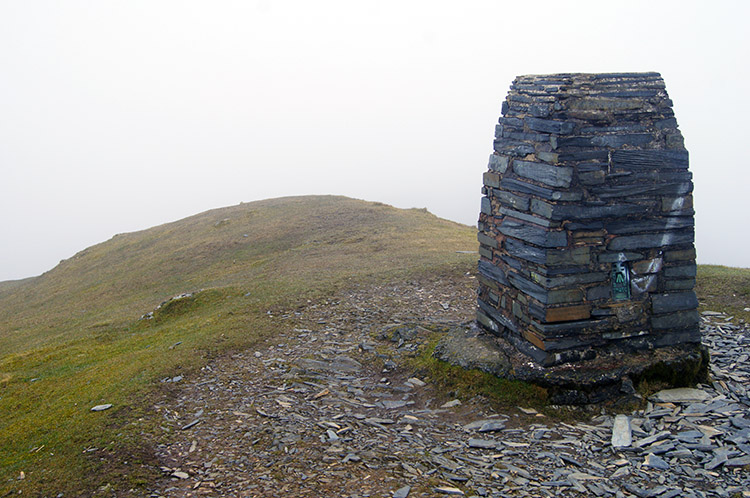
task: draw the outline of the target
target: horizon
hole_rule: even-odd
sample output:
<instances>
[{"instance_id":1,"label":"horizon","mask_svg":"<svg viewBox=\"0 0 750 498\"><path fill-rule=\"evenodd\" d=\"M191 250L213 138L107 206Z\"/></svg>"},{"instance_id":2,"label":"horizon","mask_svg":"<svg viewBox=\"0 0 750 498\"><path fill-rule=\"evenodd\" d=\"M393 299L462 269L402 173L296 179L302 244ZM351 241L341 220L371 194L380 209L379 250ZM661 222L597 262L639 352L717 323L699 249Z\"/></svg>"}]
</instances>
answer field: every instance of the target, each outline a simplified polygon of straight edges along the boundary
<instances>
[{"instance_id":1,"label":"horizon","mask_svg":"<svg viewBox=\"0 0 750 498\"><path fill-rule=\"evenodd\" d=\"M424 208L441 218L475 227L479 214L482 178L492 146L494 127L511 83L517 75L568 72L659 72L664 78L691 161L695 194L697 263L750 268L749 236L743 225L750 176L740 146L749 104L742 98L749 70L750 36L743 25L750 5L736 1L707 6L699 2L631 2L628 6L581 1L562 13L551 0L529 6L477 0L459 7L449 2L375 2L359 4L328 0L311 6L298 0L212 3L203 1L117 4L74 1L63 3L33 1L0 5L0 59L5 69L0 84L0 105L5 119L0 123L1 211L5 213L0 258L0 281L19 280L42 274L76 253L119 234L143 230L217 208L265 199L301 195L339 195L406 208Z\"/></svg>"}]
</instances>

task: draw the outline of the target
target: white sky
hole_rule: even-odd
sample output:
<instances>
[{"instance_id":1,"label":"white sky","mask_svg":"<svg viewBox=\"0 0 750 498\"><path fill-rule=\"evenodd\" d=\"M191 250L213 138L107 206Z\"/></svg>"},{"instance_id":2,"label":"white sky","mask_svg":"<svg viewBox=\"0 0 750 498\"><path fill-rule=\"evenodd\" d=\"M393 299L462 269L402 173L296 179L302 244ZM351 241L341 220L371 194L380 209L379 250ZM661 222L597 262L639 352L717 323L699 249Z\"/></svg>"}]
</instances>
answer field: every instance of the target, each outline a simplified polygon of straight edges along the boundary
<instances>
[{"instance_id":1,"label":"white sky","mask_svg":"<svg viewBox=\"0 0 750 498\"><path fill-rule=\"evenodd\" d=\"M119 233L143 229L217 207L265 198L303 194L339 194L406 207L426 207L438 216L473 225L478 218L481 185L501 104L515 75L560 72L661 71L689 151L695 186L698 262L750 267L747 205L750 170L747 151L750 69L750 2L631 1L625 2L465 1L210 1L0 0L0 281L40 274L82 249Z\"/></svg>"}]
</instances>

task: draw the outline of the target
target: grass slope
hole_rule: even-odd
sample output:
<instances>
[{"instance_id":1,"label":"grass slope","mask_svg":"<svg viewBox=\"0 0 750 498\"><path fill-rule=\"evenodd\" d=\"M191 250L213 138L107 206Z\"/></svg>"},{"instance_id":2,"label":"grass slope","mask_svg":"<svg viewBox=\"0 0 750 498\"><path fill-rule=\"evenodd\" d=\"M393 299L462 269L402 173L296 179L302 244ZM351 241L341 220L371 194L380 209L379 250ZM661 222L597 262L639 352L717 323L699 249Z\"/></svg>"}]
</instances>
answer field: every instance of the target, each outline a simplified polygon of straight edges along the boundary
<instances>
[{"instance_id":1,"label":"grass slope","mask_svg":"<svg viewBox=\"0 0 750 498\"><path fill-rule=\"evenodd\" d=\"M30 495L63 492L70 497L106 484L115 472L130 476L116 486L135 487L146 482L149 453L140 437L147 399L161 378L201 367L207 357L246 347L273 335L280 322L268 319L267 310L295 308L354 282L375 281L447 271L467 271L475 265L476 255L456 253L477 248L474 228L439 219L423 210L405 210L337 196L274 199L219 209L140 232L119 235L79 253L39 277L0 286L0 496L21 490ZM159 309L152 320L138 320L165 300L185 292L195 292L192 297L171 302ZM115 406L107 412L91 413L91 406L109 402ZM92 448L98 448L98 459L87 456ZM118 457L101 459L102 452Z\"/></svg>"}]
</instances>

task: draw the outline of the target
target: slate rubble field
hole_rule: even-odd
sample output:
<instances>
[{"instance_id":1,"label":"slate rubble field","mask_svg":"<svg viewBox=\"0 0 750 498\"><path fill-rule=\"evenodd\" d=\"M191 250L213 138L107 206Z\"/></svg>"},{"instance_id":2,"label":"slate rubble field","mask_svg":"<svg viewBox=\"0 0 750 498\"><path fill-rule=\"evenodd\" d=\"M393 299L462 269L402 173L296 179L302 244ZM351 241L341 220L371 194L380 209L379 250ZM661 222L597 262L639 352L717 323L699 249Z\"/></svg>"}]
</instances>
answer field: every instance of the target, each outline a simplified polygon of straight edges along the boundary
<instances>
[{"instance_id":1,"label":"slate rubble field","mask_svg":"<svg viewBox=\"0 0 750 498\"><path fill-rule=\"evenodd\" d=\"M699 391L678 391L672 401L648 403L646 408L629 414L628 424L618 423L617 442L628 439L618 432L630 428L631 446L613 448L614 415L595 412L584 422L559 422L522 406L503 413L492 413L480 398L456 402L405 367L404 358L414 355L425 338L417 327L405 327L395 338L381 333L389 324L422 322L462 324L474 318L476 281L470 275L460 279L445 279L357 289L335 301L311 306L296 312L268 311L279 320L289 321L288 333L268 348L237 353L205 365L198 375L165 384L172 392L153 406L154 416L162 418L162 433L154 436L164 477L152 490L151 496L218 496L235 497L293 496L392 497L445 496L538 496L657 497L750 496L750 418L748 414L750 381L750 327L721 314L703 313L701 326L712 356L712 385L698 385ZM699 398L683 402L679 396L698 394Z\"/></svg>"}]
</instances>

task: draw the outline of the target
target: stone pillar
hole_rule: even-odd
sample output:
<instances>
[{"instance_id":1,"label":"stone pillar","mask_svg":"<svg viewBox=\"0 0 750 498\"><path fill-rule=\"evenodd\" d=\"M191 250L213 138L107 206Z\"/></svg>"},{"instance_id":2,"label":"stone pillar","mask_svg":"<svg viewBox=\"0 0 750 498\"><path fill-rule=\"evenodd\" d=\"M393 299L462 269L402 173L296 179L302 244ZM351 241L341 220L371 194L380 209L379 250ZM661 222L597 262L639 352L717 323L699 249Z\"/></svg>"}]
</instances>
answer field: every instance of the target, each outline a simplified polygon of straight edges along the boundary
<instances>
[{"instance_id":1,"label":"stone pillar","mask_svg":"<svg viewBox=\"0 0 750 498\"><path fill-rule=\"evenodd\" d=\"M695 284L693 187L687 153L661 76L657 73L612 74L566 74L519 76L514 80L495 130L494 148L484 180L478 238L480 243L478 322L543 368L596 360L602 364L613 359L620 365L628 353L659 350L671 357L701 349Z\"/></svg>"}]
</instances>

